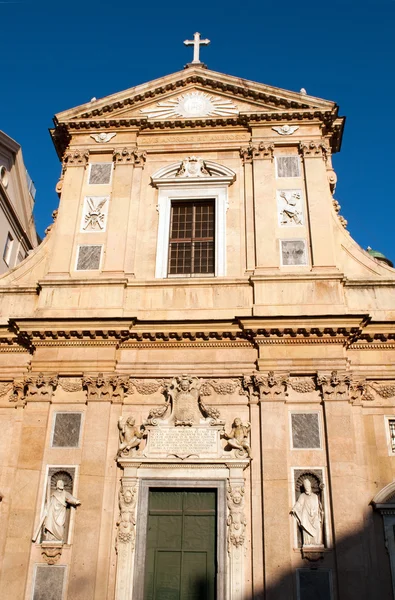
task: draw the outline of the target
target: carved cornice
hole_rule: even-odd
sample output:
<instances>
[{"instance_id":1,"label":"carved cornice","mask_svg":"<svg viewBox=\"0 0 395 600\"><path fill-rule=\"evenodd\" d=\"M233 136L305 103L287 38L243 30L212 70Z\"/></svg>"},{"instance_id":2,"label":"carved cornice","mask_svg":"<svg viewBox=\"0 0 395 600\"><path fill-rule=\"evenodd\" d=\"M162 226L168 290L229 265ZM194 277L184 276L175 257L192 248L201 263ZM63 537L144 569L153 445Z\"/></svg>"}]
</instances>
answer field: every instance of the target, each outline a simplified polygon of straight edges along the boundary
<instances>
[{"instance_id":1,"label":"carved cornice","mask_svg":"<svg viewBox=\"0 0 395 600\"><path fill-rule=\"evenodd\" d=\"M182 79L168 83L164 86L162 85L155 88L151 88L145 92L109 104L100 108L95 108L82 114L81 118L90 118L96 116L103 116L112 111L134 105L148 99L152 99L156 97L172 91L177 91L191 84L200 84L206 88L210 88L216 91L230 92L234 96L240 96L241 99L251 99L257 101L261 101L277 108L281 107L286 109L293 108L312 110L307 103L290 100L252 89L248 89L242 86L233 85L228 82L222 82L204 75L192 75ZM337 107L335 106L332 112L337 112Z\"/></svg>"},{"instance_id":2,"label":"carved cornice","mask_svg":"<svg viewBox=\"0 0 395 600\"><path fill-rule=\"evenodd\" d=\"M63 159L63 170L71 166L81 167L86 167L89 161L89 149L70 149L65 152Z\"/></svg>"},{"instance_id":3,"label":"carved cornice","mask_svg":"<svg viewBox=\"0 0 395 600\"><path fill-rule=\"evenodd\" d=\"M115 165L121 164L125 165L130 164L136 167L144 167L145 162L147 157L147 153L139 150L137 147L129 148L126 147L121 150L115 150L113 153L113 158Z\"/></svg>"},{"instance_id":4,"label":"carved cornice","mask_svg":"<svg viewBox=\"0 0 395 600\"><path fill-rule=\"evenodd\" d=\"M243 317L228 321L174 322L153 321L147 322L134 319L22 319L10 320L9 327L5 326L0 333L0 352L16 351L33 353L36 348L41 346L62 347L66 346L75 347L158 348L211 348L244 348L253 346L257 348L266 345L326 345L339 344L352 349L393 349L395 344L395 322L369 323L367 315L346 315L342 316L287 317L267 318Z\"/></svg>"}]
</instances>

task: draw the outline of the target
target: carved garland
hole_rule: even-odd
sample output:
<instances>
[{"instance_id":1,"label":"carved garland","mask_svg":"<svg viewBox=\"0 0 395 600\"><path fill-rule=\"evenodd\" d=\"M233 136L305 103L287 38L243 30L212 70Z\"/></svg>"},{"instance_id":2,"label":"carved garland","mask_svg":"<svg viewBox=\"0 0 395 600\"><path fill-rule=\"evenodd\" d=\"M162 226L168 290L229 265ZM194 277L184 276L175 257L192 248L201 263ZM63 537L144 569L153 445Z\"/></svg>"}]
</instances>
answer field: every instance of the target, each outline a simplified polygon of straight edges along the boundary
<instances>
[{"instance_id":1,"label":"carved garland","mask_svg":"<svg viewBox=\"0 0 395 600\"><path fill-rule=\"evenodd\" d=\"M264 401L286 400L291 389L300 394L305 394L318 391L324 400L345 400L355 403L374 400L378 397L388 399L395 397L395 382L386 383L361 379L353 379L352 375L333 371L329 374L319 372L316 376L294 377L287 373L276 373L270 371L265 375L259 372L241 377L199 380L199 404L203 413L215 422L219 417L216 409L205 404L202 399L215 393L222 396L235 394L248 396L249 403ZM163 417L170 406L170 392L175 380L170 378L158 379L143 379L117 375L104 375L100 372L97 376L68 377L39 373L35 375L30 374L23 378L0 382L0 398L9 395L9 402L15 403L16 407L24 407L28 401L43 401L51 402L57 386L67 393L85 392L87 401L109 401L113 403L123 403L126 396L131 394L152 395L159 394L164 397L165 403L151 410L146 424L156 424L156 420Z\"/></svg>"}]
</instances>

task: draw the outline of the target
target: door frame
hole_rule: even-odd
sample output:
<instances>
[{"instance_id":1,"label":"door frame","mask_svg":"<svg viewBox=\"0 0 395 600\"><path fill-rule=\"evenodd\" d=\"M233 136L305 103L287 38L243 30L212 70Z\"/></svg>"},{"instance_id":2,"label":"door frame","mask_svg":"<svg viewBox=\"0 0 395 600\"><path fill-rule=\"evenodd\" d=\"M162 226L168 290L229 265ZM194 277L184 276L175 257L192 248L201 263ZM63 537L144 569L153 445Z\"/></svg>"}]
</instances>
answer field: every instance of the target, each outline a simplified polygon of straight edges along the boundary
<instances>
[{"instance_id":1,"label":"door frame","mask_svg":"<svg viewBox=\"0 0 395 600\"><path fill-rule=\"evenodd\" d=\"M200 489L217 489L217 565L216 600L221 600L227 598L226 589L226 565L227 557L226 544L227 526L226 489L226 480L212 480L200 479L196 480L186 479L164 479L142 478L140 482L136 524L136 536L133 595L134 600L143 600L144 592L146 548L146 536L148 521L148 513L149 491L156 488L189 489L198 491Z\"/></svg>"}]
</instances>

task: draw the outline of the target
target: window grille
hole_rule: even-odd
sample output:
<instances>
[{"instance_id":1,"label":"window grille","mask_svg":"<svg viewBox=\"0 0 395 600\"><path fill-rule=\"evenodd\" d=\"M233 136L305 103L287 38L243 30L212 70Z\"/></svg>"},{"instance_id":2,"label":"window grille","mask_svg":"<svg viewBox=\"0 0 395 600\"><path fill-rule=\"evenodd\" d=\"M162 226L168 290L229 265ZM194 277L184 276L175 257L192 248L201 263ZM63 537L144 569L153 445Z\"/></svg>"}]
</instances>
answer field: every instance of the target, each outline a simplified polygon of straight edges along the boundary
<instances>
[{"instance_id":1,"label":"window grille","mask_svg":"<svg viewBox=\"0 0 395 600\"><path fill-rule=\"evenodd\" d=\"M215 248L214 230L215 226L215 207L214 200L206 201L182 201L172 202L171 209L168 274L189 276L198 275L214 275L215 268L214 264Z\"/></svg>"}]
</instances>

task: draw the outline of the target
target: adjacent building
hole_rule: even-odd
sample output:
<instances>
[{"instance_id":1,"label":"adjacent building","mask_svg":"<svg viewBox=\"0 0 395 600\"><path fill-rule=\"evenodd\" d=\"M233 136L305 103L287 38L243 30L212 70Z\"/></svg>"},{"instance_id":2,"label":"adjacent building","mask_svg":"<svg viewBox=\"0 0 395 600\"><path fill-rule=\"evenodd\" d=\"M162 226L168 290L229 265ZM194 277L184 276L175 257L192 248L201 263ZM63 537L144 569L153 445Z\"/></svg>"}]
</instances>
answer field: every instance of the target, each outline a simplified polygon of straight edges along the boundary
<instances>
[{"instance_id":1,"label":"adjacent building","mask_svg":"<svg viewBox=\"0 0 395 600\"><path fill-rule=\"evenodd\" d=\"M176 73L57 114L51 136L63 164L57 188L60 198L57 218L40 246L16 269L0 277L0 455L1 459L0 550L0 596L17 600L158 600L171 599L363 600L395 597L395 270L381 253L364 251L348 234L335 196L336 176L330 158L340 150L344 121L333 102L208 70L195 51L194 62Z\"/></svg>"},{"instance_id":2,"label":"adjacent building","mask_svg":"<svg viewBox=\"0 0 395 600\"><path fill-rule=\"evenodd\" d=\"M0 263L0 274L14 267L27 257L28 252L38 245L38 240L33 217L33 211L36 189L25 167L20 145L0 130L0 249L2 256Z\"/></svg>"}]
</instances>

